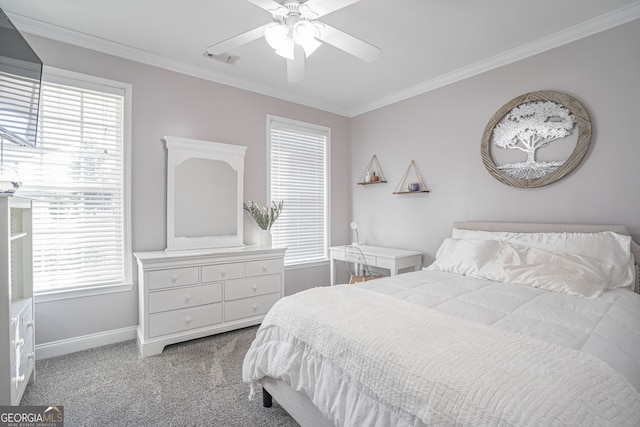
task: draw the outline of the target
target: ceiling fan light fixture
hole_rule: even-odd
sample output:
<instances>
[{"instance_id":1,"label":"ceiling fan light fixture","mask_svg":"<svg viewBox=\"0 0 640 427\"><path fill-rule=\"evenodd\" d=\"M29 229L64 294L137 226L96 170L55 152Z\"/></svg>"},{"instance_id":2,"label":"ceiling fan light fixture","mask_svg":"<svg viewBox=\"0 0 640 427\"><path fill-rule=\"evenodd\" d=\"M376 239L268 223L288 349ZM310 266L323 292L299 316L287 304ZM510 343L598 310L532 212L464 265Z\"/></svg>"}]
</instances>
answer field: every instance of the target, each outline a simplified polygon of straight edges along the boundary
<instances>
[{"instance_id":1,"label":"ceiling fan light fixture","mask_svg":"<svg viewBox=\"0 0 640 427\"><path fill-rule=\"evenodd\" d=\"M276 23L272 23L265 27L264 31L264 35L267 42L274 50L279 50L287 38L288 32L289 32L288 28L284 25Z\"/></svg>"},{"instance_id":2,"label":"ceiling fan light fixture","mask_svg":"<svg viewBox=\"0 0 640 427\"><path fill-rule=\"evenodd\" d=\"M321 46L320 42L314 39L309 40L303 43L299 43L302 47L305 53L305 56L308 58L317 48Z\"/></svg>"},{"instance_id":3,"label":"ceiling fan light fixture","mask_svg":"<svg viewBox=\"0 0 640 427\"><path fill-rule=\"evenodd\" d=\"M293 60L294 58L294 53L295 43L293 39L287 37L282 41L280 45L275 51L276 54L285 58Z\"/></svg>"},{"instance_id":4,"label":"ceiling fan light fixture","mask_svg":"<svg viewBox=\"0 0 640 427\"><path fill-rule=\"evenodd\" d=\"M309 5L303 4L298 7L298 11L302 17L306 19L311 21L316 19L319 18L319 14L318 14L311 10L312 9L308 6Z\"/></svg>"},{"instance_id":5,"label":"ceiling fan light fixture","mask_svg":"<svg viewBox=\"0 0 640 427\"><path fill-rule=\"evenodd\" d=\"M373 62L379 55L380 49L347 33L316 20L316 19L362 0L246 0L270 13L273 21L207 47L207 56L224 55L231 56L226 52L231 52L238 47L258 39L264 36L270 47L274 49L275 53L287 59L288 80L292 82L299 81L304 78L305 60L322 44L330 45L367 62Z\"/></svg>"},{"instance_id":6,"label":"ceiling fan light fixture","mask_svg":"<svg viewBox=\"0 0 640 427\"><path fill-rule=\"evenodd\" d=\"M304 42L315 38L316 34L316 29L314 25L310 22L306 21L297 21L293 26L293 37L296 42L302 45Z\"/></svg>"},{"instance_id":7,"label":"ceiling fan light fixture","mask_svg":"<svg viewBox=\"0 0 640 427\"><path fill-rule=\"evenodd\" d=\"M315 38L319 36L318 28L313 23L306 21L300 21L294 24L292 31L293 40L298 44L303 47L306 57L308 57L322 44Z\"/></svg>"}]
</instances>

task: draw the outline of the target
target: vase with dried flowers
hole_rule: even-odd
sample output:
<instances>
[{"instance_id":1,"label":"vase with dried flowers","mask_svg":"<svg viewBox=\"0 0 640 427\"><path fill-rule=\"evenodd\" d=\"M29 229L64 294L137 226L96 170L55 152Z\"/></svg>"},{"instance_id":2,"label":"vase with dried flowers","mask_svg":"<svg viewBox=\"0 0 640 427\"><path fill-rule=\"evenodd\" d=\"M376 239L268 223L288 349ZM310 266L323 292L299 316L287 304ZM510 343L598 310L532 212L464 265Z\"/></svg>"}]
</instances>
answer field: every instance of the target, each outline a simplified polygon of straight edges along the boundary
<instances>
[{"instance_id":1,"label":"vase with dried flowers","mask_svg":"<svg viewBox=\"0 0 640 427\"><path fill-rule=\"evenodd\" d=\"M275 222L280 216L283 208L283 200L278 203L272 201L270 206L261 206L250 200L248 203L244 203L243 206L244 210L249 213L261 230L260 241L261 246L271 246L272 238L270 229Z\"/></svg>"}]
</instances>

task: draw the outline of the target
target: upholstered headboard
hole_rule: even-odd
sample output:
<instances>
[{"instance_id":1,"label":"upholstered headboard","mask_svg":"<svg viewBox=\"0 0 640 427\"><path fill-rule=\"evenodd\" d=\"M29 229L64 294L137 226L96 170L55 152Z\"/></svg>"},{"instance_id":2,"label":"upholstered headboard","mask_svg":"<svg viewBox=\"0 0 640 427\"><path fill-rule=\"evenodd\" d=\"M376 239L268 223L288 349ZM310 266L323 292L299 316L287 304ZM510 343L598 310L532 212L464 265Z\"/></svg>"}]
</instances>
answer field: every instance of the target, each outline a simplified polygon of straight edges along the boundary
<instances>
[{"instance_id":1,"label":"upholstered headboard","mask_svg":"<svg viewBox=\"0 0 640 427\"><path fill-rule=\"evenodd\" d=\"M626 236L631 235L625 226L617 225L566 224L525 223L513 222L496 222L474 221L461 221L459 222L454 222L453 227L458 229L491 231L514 232L578 232L591 233L607 231L611 231ZM640 293L640 245L631 240L631 251L634 256L636 268L635 292Z\"/></svg>"}]
</instances>

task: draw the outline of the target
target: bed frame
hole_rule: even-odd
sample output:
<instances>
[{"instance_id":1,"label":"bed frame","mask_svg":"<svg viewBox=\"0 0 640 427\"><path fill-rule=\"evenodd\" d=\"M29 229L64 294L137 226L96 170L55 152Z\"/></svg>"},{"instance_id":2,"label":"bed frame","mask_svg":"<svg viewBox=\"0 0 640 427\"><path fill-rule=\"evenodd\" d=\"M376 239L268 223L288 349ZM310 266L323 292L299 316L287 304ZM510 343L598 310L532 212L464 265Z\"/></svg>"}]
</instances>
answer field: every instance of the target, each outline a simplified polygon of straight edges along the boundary
<instances>
[{"instance_id":1,"label":"bed frame","mask_svg":"<svg viewBox=\"0 0 640 427\"><path fill-rule=\"evenodd\" d=\"M303 427L310 426L326 427L334 425L325 415L321 413L307 396L294 390L291 386L284 382L270 377L264 377L260 382L263 388L263 407L271 407L273 398ZM612 231L624 235L631 235L625 226L613 225L550 224L534 223L487 222L474 221L454 222L453 228L472 230L515 232L593 232ZM636 242L631 241L631 250L636 261L636 269L635 292L640 293L640 247Z\"/></svg>"}]
</instances>

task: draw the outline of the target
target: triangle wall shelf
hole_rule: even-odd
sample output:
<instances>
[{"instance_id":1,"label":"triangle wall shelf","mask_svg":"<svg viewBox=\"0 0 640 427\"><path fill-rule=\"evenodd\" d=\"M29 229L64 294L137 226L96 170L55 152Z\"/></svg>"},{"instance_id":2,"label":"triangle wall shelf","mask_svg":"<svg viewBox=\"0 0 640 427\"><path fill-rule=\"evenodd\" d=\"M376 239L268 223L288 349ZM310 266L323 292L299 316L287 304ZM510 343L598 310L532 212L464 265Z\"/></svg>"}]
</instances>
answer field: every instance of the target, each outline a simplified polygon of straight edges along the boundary
<instances>
[{"instance_id":1,"label":"triangle wall shelf","mask_svg":"<svg viewBox=\"0 0 640 427\"><path fill-rule=\"evenodd\" d=\"M374 154L369 162L366 167L357 183L359 185L366 185L375 184L386 183L387 181L383 173L379 163L376 155Z\"/></svg>"},{"instance_id":2,"label":"triangle wall shelf","mask_svg":"<svg viewBox=\"0 0 640 427\"><path fill-rule=\"evenodd\" d=\"M407 194L428 193L429 191L426 186L423 176L417 167L414 160L412 160L395 190L394 190L393 194Z\"/></svg>"}]
</instances>

